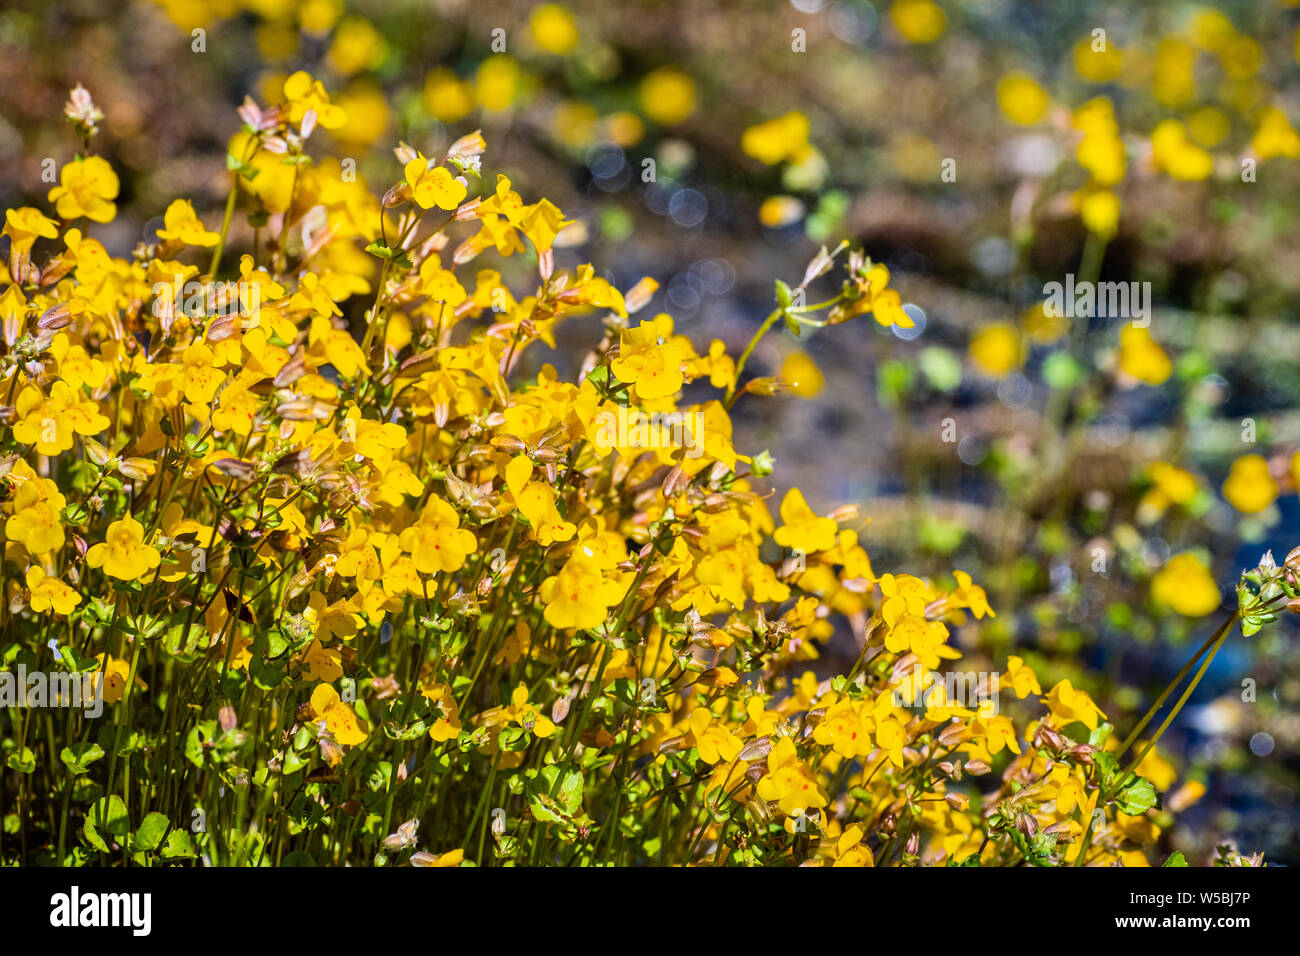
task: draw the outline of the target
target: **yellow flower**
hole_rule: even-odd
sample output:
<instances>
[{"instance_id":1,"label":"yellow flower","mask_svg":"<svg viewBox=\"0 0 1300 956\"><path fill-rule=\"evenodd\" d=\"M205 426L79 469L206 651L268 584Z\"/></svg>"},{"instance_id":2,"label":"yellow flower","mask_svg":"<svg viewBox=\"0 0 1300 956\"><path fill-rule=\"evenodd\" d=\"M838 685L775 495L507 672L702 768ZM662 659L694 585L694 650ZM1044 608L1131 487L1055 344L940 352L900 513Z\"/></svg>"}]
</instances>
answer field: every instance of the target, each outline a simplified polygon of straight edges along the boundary
<instances>
[{"instance_id":1,"label":"yellow flower","mask_svg":"<svg viewBox=\"0 0 1300 956\"><path fill-rule=\"evenodd\" d=\"M989 752L993 755L1000 753L1005 747L1017 755L1021 753L1014 726L1009 718L1003 714L989 717L982 716L973 721L971 728L973 734L986 739Z\"/></svg>"},{"instance_id":2,"label":"yellow flower","mask_svg":"<svg viewBox=\"0 0 1300 956\"><path fill-rule=\"evenodd\" d=\"M66 615L72 612L81 600L76 591L56 577L47 576L43 568L35 564L26 572L26 583L31 592L30 607L38 613L53 609L56 614Z\"/></svg>"},{"instance_id":3,"label":"yellow flower","mask_svg":"<svg viewBox=\"0 0 1300 956\"><path fill-rule=\"evenodd\" d=\"M13 516L8 519L5 528L5 535L11 540L18 541L30 552L36 555L48 553L62 547L65 537L61 519L61 513L66 504L66 499L58 490L57 485L49 479L33 477L20 484L13 500Z\"/></svg>"},{"instance_id":4,"label":"yellow flower","mask_svg":"<svg viewBox=\"0 0 1300 956\"><path fill-rule=\"evenodd\" d=\"M819 745L831 747L835 752L848 759L866 756L873 750L873 744L861 715L851 700L843 699L830 706L822 719L814 729L813 738Z\"/></svg>"},{"instance_id":5,"label":"yellow flower","mask_svg":"<svg viewBox=\"0 0 1300 956\"><path fill-rule=\"evenodd\" d=\"M530 19L530 35L536 45L546 52L561 55L570 53L577 47L579 40L579 33L572 14L561 5L554 3L544 3L534 9Z\"/></svg>"},{"instance_id":6,"label":"yellow flower","mask_svg":"<svg viewBox=\"0 0 1300 956\"><path fill-rule=\"evenodd\" d=\"M20 394L16 409L19 420L13 427L14 437L21 443L34 445L39 454L53 456L72 448L75 435L91 436L96 435L108 428L111 421L99 412L98 405L66 382L57 379L53 384L48 399L36 388L27 388Z\"/></svg>"},{"instance_id":7,"label":"yellow flower","mask_svg":"<svg viewBox=\"0 0 1300 956\"><path fill-rule=\"evenodd\" d=\"M109 656L101 653L94 657L101 664L99 668L91 672L94 681L96 697L101 695L105 703L116 703L122 699L130 676L130 663L125 660ZM148 689L146 685L137 674L134 686L143 689Z\"/></svg>"},{"instance_id":8,"label":"yellow flower","mask_svg":"<svg viewBox=\"0 0 1300 956\"><path fill-rule=\"evenodd\" d=\"M448 211L456 209L467 195L467 186L444 166L431 164L423 155L418 155L404 166L404 176L411 189L415 201L423 210L435 207Z\"/></svg>"},{"instance_id":9,"label":"yellow flower","mask_svg":"<svg viewBox=\"0 0 1300 956\"><path fill-rule=\"evenodd\" d=\"M130 515L126 516L110 524L106 533L105 541L92 546L85 557L91 568L102 568L107 575L123 580L140 580L159 565L160 557L156 549L144 542L143 526Z\"/></svg>"},{"instance_id":10,"label":"yellow flower","mask_svg":"<svg viewBox=\"0 0 1300 956\"><path fill-rule=\"evenodd\" d=\"M724 761L730 763L736 760L743 745L741 740L731 732L724 722L715 720L713 715L707 707L698 707L690 713L689 724L701 760L711 765Z\"/></svg>"},{"instance_id":11,"label":"yellow flower","mask_svg":"<svg viewBox=\"0 0 1300 956\"><path fill-rule=\"evenodd\" d=\"M1031 75L1022 71L1014 71L1005 75L998 81L996 93L999 107L1005 116L1014 123L1027 126L1037 124L1046 113L1051 101L1048 94Z\"/></svg>"},{"instance_id":12,"label":"yellow flower","mask_svg":"<svg viewBox=\"0 0 1300 956\"><path fill-rule=\"evenodd\" d=\"M1271 475L1268 463L1260 454L1247 454L1235 460L1222 487L1224 497L1239 511L1245 514L1256 514L1266 509L1276 500L1279 489Z\"/></svg>"},{"instance_id":13,"label":"yellow flower","mask_svg":"<svg viewBox=\"0 0 1300 956\"><path fill-rule=\"evenodd\" d=\"M1019 366L1024 359L1019 335L1013 327L1004 323L997 323L985 327L972 339L969 348L971 358L982 371L994 378L1003 378Z\"/></svg>"},{"instance_id":14,"label":"yellow flower","mask_svg":"<svg viewBox=\"0 0 1300 956\"><path fill-rule=\"evenodd\" d=\"M424 574L455 571L463 566L468 555L477 550L477 541L472 531L459 527L459 516L453 507L441 498L431 496L417 522L400 533L399 542L402 550L411 554L417 570Z\"/></svg>"},{"instance_id":15,"label":"yellow flower","mask_svg":"<svg viewBox=\"0 0 1300 956\"><path fill-rule=\"evenodd\" d=\"M684 377L680 365L692 356L686 355L677 340L670 335L664 337L661 325L654 321L644 321L635 329L625 329L620 332L620 345L618 357L611 362L611 369L619 381L635 384L637 396L643 400L651 400L672 395L682 388Z\"/></svg>"},{"instance_id":16,"label":"yellow flower","mask_svg":"<svg viewBox=\"0 0 1300 956\"><path fill-rule=\"evenodd\" d=\"M308 72L299 70L285 80L283 93L289 107L288 117L290 122L301 125L308 112L314 112L316 123L325 129L332 130L340 128L346 121L346 115L343 109L337 105L331 103L329 97L320 81L315 80Z\"/></svg>"},{"instance_id":17,"label":"yellow flower","mask_svg":"<svg viewBox=\"0 0 1300 956\"><path fill-rule=\"evenodd\" d=\"M417 867L449 868L458 867L462 864L464 856L464 849L456 849L439 855L432 854L421 851L413 854L410 860L411 865Z\"/></svg>"},{"instance_id":18,"label":"yellow flower","mask_svg":"<svg viewBox=\"0 0 1300 956\"><path fill-rule=\"evenodd\" d=\"M802 351L795 351L788 356L783 363L778 377L780 381L792 393L802 398L812 398L820 393L824 385L824 378L816 364L808 354Z\"/></svg>"},{"instance_id":19,"label":"yellow flower","mask_svg":"<svg viewBox=\"0 0 1300 956\"><path fill-rule=\"evenodd\" d=\"M39 210L30 207L6 210L4 227L0 234L9 237L13 248L24 252L29 251L38 237L53 239L58 237L58 224L44 216Z\"/></svg>"},{"instance_id":20,"label":"yellow flower","mask_svg":"<svg viewBox=\"0 0 1300 956\"><path fill-rule=\"evenodd\" d=\"M1206 565L1194 553L1184 552L1171 558L1151 580L1151 598L1158 603L1169 607L1179 614L1190 617L1202 617L1215 611L1221 603L1221 593Z\"/></svg>"},{"instance_id":21,"label":"yellow flower","mask_svg":"<svg viewBox=\"0 0 1300 956\"><path fill-rule=\"evenodd\" d=\"M176 200L169 205L164 215L164 228L156 231L160 239L177 241L187 245L207 247L214 246L220 239L220 235L206 229L196 213L191 202L187 200Z\"/></svg>"},{"instance_id":22,"label":"yellow flower","mask_svg":"<svg viewBox=\"0 0 1300 956\"><path fill-rule=\"evenodd\" d=\"M528 688L521 683L510 695L510 706L505 709L505 717L527 730L532 731L533 736L545 738L555 733L555 724L538 710L536 705L528 702Z\"/></svg>"},{"instance_id":23,"label":"yellow flower","mask_svg":"<svg viewBox=\"0 0 1300 956\"><path fill-rule=\"evenodd\" d=\"M815 551L828 551L835 546L835 534L838 529L833 518L824 518L814 514L799 488L791 488L781 500L781 525L772 536L781 547L789 548L809 554Z\"/></svg>"},{"instance_id":24,"label":"yellow flower","mask_svg":"<svg viewBox=\"0 0 1300 956\"><path fill-rule=\"evenodd\" d=\"M313 718L324 723L325 729L338 744L345 746L360 744L367 738L368 725L359 719L351 707L342 701L333 687L327 684L319 684L311 694L310 705Z\"/></svg>"},{"instance_id":25,"label":"yellow flower","mask_svg":"<svg viewBox=\"0 0 1300 956\"><path fill-rule=\"evenodd\" d=\"M463 727L459 715L459 708L451 692L451 688L446 683L437 683L421 689L422 695L431 701L441 714L430 728L429 734L434 741L440 743L457 737Z\"/></svg>"},{"instance_id":26,"label":"yellow flower","mask_svg":"<svg viewBox=\"0 0 1300 956\"><path fill-rule=\"evenodd\" d=\"M853 824L845 829L835 842L831 854L833 860L832 867L874 867L874 857L870 849L863 840L865 831L861 824Z\"/></svg>"},{"instance_id":27,"label":"yellow flower","mask_svg":"<svg viewBox=\"0 0 1300 956\"><path fill-rule=\"evenodd\" d=\"M794 742L788 737L781 737L767 757L767 772L759 781L757 787L758 796L764 800L777 802L781 811L789 817L811 810L827 806L829 801L805 763L798 758Z\"/></svg>"},{"instance_id":28,"label":"yellow flower","mask_svg":"<svg viewBox=\"0 0 1300 956\"><path fill-rule=\"evenodd\" d=\"M640 102L643 110L648 117L665 126L676 125L686 120L694 112L696 105L694 82L687 74L674 67L662 67L645 76L640 85Z\"/></svg>"},{"instance_id":29,"label":"yellow flower","mask_svg":"<svg viewBox=\"0 0 1300 956\"><path fill-rule=\"evenodd\" d=\"M564 219L561 210L548 200L543 199L525 210L519 225L520 230L533 244L539 253L550 251L556 236L572 222Z\"/></svg>"},{"instance_id":30,"label":"yellow flower","mask_svg":"<svg viewBox=\"0 0 1300 956\"><path fill-rule=\"evenodd\" d=\"M960 570L955 570L954 575L957 586L949 597L948 606L955 608L959 607L970 609L977 619L996 616L988 602L985 590L978 585L974 585L969 574Z\"/></svg>"},{"instance_id":31,"label":"yellow flower","mask_svg":"<svg viewBox=\"0 0 1300 956\"><path fill-rule=\"evenodd\" d=\"M119 179L108 162L101 157L92 156L63 165L60 176L60 185L52 188L48 195L49 201L56 203L56 211L65 221L84 217L99 223L108 223L116 216L116 207L113 201L118 196L120 185Z\"/></svg>"},{"instance_id":32,"label":"yellow flower","mask_svg":"<svg viewBox=\"0 0 1300 956\"><path fill-rule=\"evenodd\" d=\"M309 646L300 659L303 678L309 681L319 681L330 683L345 674L341 665L342 655L338 649L324 647L317 636L313 638Z\"/></svg>"},{"instance_id":33,"label":"yellow flower","mask_svg":"<svg viewBox=\"0 0 1300 956\"><path fill-rule=\"evenodd\" d=\"M1060 721L1062 725L1076 721L1080 721L1091 730L1096 730L1098 718L1107 717L1085 691L1074 688L1069 679L1063 679L1054 686L1042 702L1048 706L1052 716Z\"/></svg>"},{"instance_id":34,"label":"yellow flower","mask_svg":"<svg viewBox=\"0 0 1300 956\"><path fill-rule=\"evenodd\" d=\"M999 688L1009 686L1020 700L1032 693L1037 695L1042 693L1041 687L1034 671L1028 666L1024 664L1023 659L1017 656L1012 655L1007 658L1007 668L1005 677L1010 679L1009 683L1003 678L999 678Z\"/></svg>"},{"instance_id":35,"label":"yellow flower","mask_svg":"<svg viewBox=\"0 0 1300 956\"><path fill-rule=\"evenodd\" d=\"M586 629L598 627L605 622L609 608L620 602L626 589L619 581L605 579L595 559L579 548L568 560L557 575L548 577L541 585L540 596L545 605L544 618L553 627L560 629Z\"/></svg>"}]
</instances>

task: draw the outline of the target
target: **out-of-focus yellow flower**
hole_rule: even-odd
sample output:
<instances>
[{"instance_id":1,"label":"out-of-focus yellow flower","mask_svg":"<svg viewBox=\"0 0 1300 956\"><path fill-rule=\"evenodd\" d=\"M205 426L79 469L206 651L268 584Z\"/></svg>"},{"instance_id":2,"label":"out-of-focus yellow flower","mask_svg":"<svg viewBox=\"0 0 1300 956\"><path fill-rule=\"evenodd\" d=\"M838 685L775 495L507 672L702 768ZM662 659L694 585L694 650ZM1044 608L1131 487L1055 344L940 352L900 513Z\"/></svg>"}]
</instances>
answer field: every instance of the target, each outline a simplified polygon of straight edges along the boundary
<instances>
[{"instance_id":1,"label":"out-of-focus yellow flower","mask_svg":"<svg viewBox=\"0 0 1300 956\"><path fill-rule=\"evenodd\" d=\"M508 109L515 101L518 96L521 79L521 72L518 62L506 53L488 56L480 65L476 74L476 92L479 105L486 110L496 112Z\"/></svg>"},{"instance_id":2,"label":"out-of-focus yellow flower","mask_svg":"<svg viewBox=\"0 0 1300 956\"><path fill-rule=\"evenodd\" d=\"M1025 332L1035 344L1047 345L1058 341L1068 330L1068 322L1065 316L1048 315L1043 303L1037 303L1026 310L1021 319L1021 323Z\"/></svg>"},{"instance_id":3,"label":"out-of-focus yellow flower","mask_svg":"<svg viewBox=\"0 0 1300 956\"><path fill-rule=\"evenodd\" d=\"M1195 99L1197 92L1195 74L1196 49L1178 37L1164 37L1157 46L1152 81L1152 91L1157 100L1165 106L1176 109L1187 105Z\"/></svg>"},{"instance_id":4,"label":"out-of-focus yellow flower","mask_svg":"<svg viewBox=\"0 0 1300 956\"><path fill-rule=\"evenodd\" d=\"M343 0L302 0L297 7L298 20L303 31L311 35L320 36L328 32L338 20L344 9Z\"/></svg>"},{"instance_id":5,"label":"out-of-focus yellow flower","mask_svg":"<svg viewBox=\"0 0 1300 956\"><path fill-rule=\"evenodd\" d=\"M1103 49L1097 49L1095 39L1090 35L1078 40L1073 49L1073 63L1076 71L1081 77L1090 82L1099 84L1108 83L1114 80L1123 72L1124 58L1122 51L1106 40Z\"/></svg>"},{"instance_id":6,"label":"out-of-focus yellow flower","mask_svg":"<svg viewBox=\"0 0 1300 956\"><path fill-rule=\"evenodd\" d=\"M1032 76L1022 71L1012 71L999 79L996 92L999 108L1008 119L1020 125L1034 125L1044 117L1050 104L1050 96Z\"/></svg>"},{"instance_id":7,"label":"out-of-focus yellow flower","mask_svg":"<svg viewBox=\"0 0 1300 956\"><path fill-rule=\"evenodd\" d=\"M1081 221L1089 231L1104 239L1110 239L1117 233L1122 207L1121 200L1115 192L1105 189L1084 190L1078 197Z\"/></svg>"},{"instance_id":8,"label":"out-of-focus yellow flower","mask_svg":"<svg viewBox=\"0 0 1300 956\"><path fill-rule=\"evenodd\" d=\"M349 76L378 67L382 63L387 51L387 45L382 35L364 17L350 16L343 19L339 24L327 57L330 64L340 75Z\"/></svg>"},{"instance_id":9,"label":"out-of-focus yellow flower","mask_svg":"<svg viewBox=\"0 0 1300 956\"><path fill-rule=\"evenodd\" d=\"M332 103L321 82L314 79L309 73L300 70L289 76L284 83L284 96L289 106L289 120L295 124L301 124L309 111L315 114L317 124L328 130L336 130L346 122L346 114L340 106Z\"/></svg>"},{"instance_id":10,"label":"out-of-focus yellow flower","mask_svg":"<svg viewBox=\"0 0 1300 956\"><path fill-rule=\"evenodd\" d=\"M1146 474L1152 482L1151 488L1143 495L1139 507L1141 511L1150 513L1152 520L1157 519L1172 505L1186 506L1194 500L1200 488L1200 481L1194 474L1165 462L1154 462L1148 468Z\"/></svg>"},{"instance_id":11,"label":"out-of-focus yellow flower","mask_svg":"<svg viewBox=\"0 0 1300 956\"><path fill-rule=\"evenodd\" d=\"M800 350L792 352L784 361L778 377L781 383L791 392L801 398L813 398L821 392L824 385L824 378L816 364L808 354Z\"/></svg>"},{"instance_id":12,"label":"out-of-focus yellow flower","mask_svg":"<svg viewBox=\"0 0 1300 956\"><path fill-rule=\"evenodd\" d=\"M1295 132L1282 109L1270 107L1262 111L1258 126L1252 138L1251 146L1261 159L1266 159L1281 156L1292 158L1300 157L1300 136Z\"/></svg>"},{"instance_id":13,"label":"out-of-focus yellow flower","mask_svg":"<svg viewBox=\"0 0 1300 956\"><path fill-rule=\"evenodd\" d=\"M696 109L695 85L691 77L676 67L662 67L648 74L640 83L639 98L643 112L651 119L664 126L677 125L690 117Z\"/></svg>"},{"instance_id":14,"label":"out-of-focus yellow flower","mask_svg":"<svg viewBox=\"0 0 1300 956\"><path fill-rule=\"evenodd\" d=\"M474 91L471 85L461 80L449 69L444 67L433 70L426 78L423 91L425 104L431 115L440 122L455 123L467 116L475 107Z\"/></svg>"},{"instance_id":15,"label":"out-of-focus yellow flower","mask_svg":"<svg viewBox=\"0 0 1300 956\"><path fill-rule=\"evenodd\" d=\"M1216 147L1226 139L1231 129L1231 124L1228 117L1223 111L1212 106L1203 106L1187 118L1187 130L1193 140L1206 147Z\"/></svg>"},{"instance_id":16,"label":"out-of-focus yellow flower","mask_svg":"<svg viewBox=\"0 0 1300 956\"><path fill-rule=\"evenodd\" d=\"M1256 514L1268 508L1276 499L1279 491L1278 486L1272 476L1266 459L1257 454L1247 454L1235 460L1222 487L1224 497L1239 511L1246 514Z\"/></svg>"},{"instance_id":17,"label":"out-of-focus yellow flower","mask_svg":"<svg viewBox=\"0 0 1300 956\"><path fill-rule=\"evenodd\" d=\"M988 375L997 378L1003 378L1012 371L1019 367L1023 360L1023 350L1019 334L1011 325L1004 323L996 323L985 327L972 340L969 347L969 353L976 366Z\"/></svg>"},{"instance_id":18,"label":"out-of-focus yellow flower","mask_svg":"<svg viewBox=\"0 0 1300 956\"><path fill-rule=\"evenodd\" d=\"M341 143L369 146L379 142L388 131L390 115L386 97L378 85L368 80L362 79L352 83L337 96L339 105L344 109L347 121L333 133Z\"/></svg>"},{"instance_id":19,"label":"out-of-focus yellow flower","mask_svg":"<svg viewBox=\"0 0 1300 956\"><path fill-rule=\"evenodd\" d=\"M797 163L805 159L811 148L809 142L809 121L802 112L792 111L783 115L749 127L742 132L741 147L743 152L767 165L775 165L784 161Z\"/></svg>"},{"instance_id":20,"label":"out-of-focus yellow flower","mask_svg":"<svg viewBox=\"0 0 1300 956\"><path fill-rule=\"evenodd\" d=\"M760 206L758 218L764 226L775 229L797 222L802 218L806 210L803 202L794 197L783 195L768 197Z\"/></svg>"},{"instance_id":21,"label":"out-of-focus yellow flower","mask_svg":"<svg viewBox=\"0 0 1300 956\"><path fill-rule=\"evenodd\" d=\"M1123 372L1148 385L1156 386L1166 382L1172 373L1172 363L1164 349L1153 339L1146 328L1137 327L1130 325L1123 326L1120 335L1119 365Z\"/></svg>"},{"instance_id":22,"label":"out-of-focus yellow flower","mask_svg":"<svg viewBox=\"0 0 1300 956\"><path fill-rule=\"evenodd\" d=\"M561 55L571 53L578 45L580 37L576 23L571 13L561 5L553 3L544 3L534 9L531 16L529 28L532 41L545 52Z\"/></svg>"},{"instance_id":23,"label":"out-of-focus yellow flower","mask_svg":"<svg viewBox=\"0 0 1300 956\"><path fill-rule=\"evenodd\" d=\"M1173 556L1153 577L1150 589L1152 599L1159 604L1167 606L1179 614L1189 617L1200 617L1210 614L1218 608L1222 598L1218 587L1204 562L1190 551Z\"/></svg>"},{"instance_id":24,"label":"out-of-focus yellow flower","mask_svg":"<svg viewBox=\"0 0 1300 956\"><path fill-rule=\"evenodd\" d=\"M1185 181L1197 181L1207 179L1213 170L1213 157L1209 152L1197 145L1188 138L1186 127L1179 120L1167 119L1157 125L1151 135L1153 163L1158 170L1165 172L1172 178Z\"/></svg>"},{"instance_id":25,"label":"out-of-focus yellow flower","mask_svg":"<svg viewBox=\"0 0 1300 956\"><path fill-rule=\"evenodd\" d=\"M891 21L900 34L911 43L922 44L930 43L938 39L946 29L947 19L943 10L931 0L895 0L890 10Z\"/></svg>"}]
</instances>

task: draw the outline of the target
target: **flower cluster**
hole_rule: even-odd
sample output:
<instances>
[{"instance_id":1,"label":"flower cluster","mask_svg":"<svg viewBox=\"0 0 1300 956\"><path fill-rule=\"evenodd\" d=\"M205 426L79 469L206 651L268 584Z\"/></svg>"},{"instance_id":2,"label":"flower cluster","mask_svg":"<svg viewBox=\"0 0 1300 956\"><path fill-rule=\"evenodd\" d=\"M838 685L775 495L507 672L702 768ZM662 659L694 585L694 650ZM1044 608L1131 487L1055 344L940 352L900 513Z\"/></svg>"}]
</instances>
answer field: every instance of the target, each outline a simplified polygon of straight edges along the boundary
<instances>
[{"instance_id":1,"label":"flower cluster","mask_svg":"<svg viewBox=\"0 0 1300 956\"><path fill-rule=\"evenodd\" d=\"M90 225L113 220L119 182L107 160L88 153L65 165L47 207L8 210L9 268L2 294L5 657L36 667L96 675L109 707L100 723L79 717L6 731L7 765L25 775L29 858L64 864L123 859L236 863L731 863L749 865L965 865L1159 862L1155 846L1169 811L1196 798L1190 783L1157 806L1175 773L1150 746L1130 768L1098 705L1067 679L1045 689L1021 658L956 688L954 631L994 615L984 591L959 569L939 580L875 570L849 510L819 514L796 488L768 507L769 458L734 448L730 412L742 395L772 394L782 383L744 375L754 344L779 320L794 330L872 315L880 325L911 326L884 267L853 251L832 299L805 308L803 290L833 270L840 251L820 253L736 360L718 340L699 348L664 314L648 315L653 279L621 291L588 266L557 270L553 245L569 223L550 201L525 202L505 176L483 181L483 137L466 135L438 157L399 147L401 179L378 197L339 164L306 151L312 132L347 121L320 81L299 72L270 109L246 100L228 158L234 183L221 228L211 231L185 199L171 204L155 237L127 258L111 256ZM585 323L599 339L569 382L541 358L561 323ZM699 423L650 448L629 436L608 440L610 414ZM857 638L861 653L850 673L820 680L809 664L837 627ZM483 256L536 265L530 288L511 288ZM233 267L224 255L237 208L246 213L248 244ZM173 289L215 285L225 263L232 281L182 302Z\"/></svg>"}]
</instances>

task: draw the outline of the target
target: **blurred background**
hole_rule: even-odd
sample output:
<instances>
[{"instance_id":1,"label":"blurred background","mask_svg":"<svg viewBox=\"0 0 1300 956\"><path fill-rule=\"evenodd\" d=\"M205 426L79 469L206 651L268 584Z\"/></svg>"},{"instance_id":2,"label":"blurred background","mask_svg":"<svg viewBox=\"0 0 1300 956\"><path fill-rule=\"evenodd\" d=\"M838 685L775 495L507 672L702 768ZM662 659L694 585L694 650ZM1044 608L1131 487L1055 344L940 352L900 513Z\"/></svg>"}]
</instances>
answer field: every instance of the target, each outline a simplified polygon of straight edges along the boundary
<instances>
[{"instance_id":1,"label":"blurred background","mask_svg":"<svg viewBox=\"0 0 1300 956\"><path fill-rule=\"evenodd\" d=\"M1277 0L1220 4L964 0L715 0L540 3L497 0L163 0L7 0L0 24L0 203L47 208L43 161L68 162L81 145L61 115L71 87L82 83L105 114L96 146L122 178L118 219L92 232L119 257L153 234L170 199L185 196L214 229L230 185L226 154L243 97L272 104L289 72L308 69L348 112L344 126L312 136L312 153L354 159L359 176L379 195L402 176L392 148L404 141L432 156L475 128L485 134L484 184L504 172L525 198L550 197L577 223L560 237L558 266L589 262L624 290L646 274L661 283L650 308L669 313L700 348L719 338L736 355L774 305L773 279L796 285L817 248L847 239L887 265L915 326L882 328L871 321L765 338L749 368L781 383L777 396L738 404L736 447L775 456L774 499L796 484L818 512L856 503L860 534L876 569L945 576L960 567L986 588L998 618L958 630L967 668L991 669L1010 652L1035 666L1045 688L1065 677L1091 692L1124 733L1233 605L1237 576L1271 549L1279 562L1300 540L1300 341L1297 188L1300 184L1300 7ZM1300 668L1290 619L1251 638L1233 637L1163 742L1159 789L1200 797L1166 836L1169 847L1203 861L1223 842L1282 864L1300 863ZM1070 277L1149 290L1150 312L1059 317L1045 313L1046 286ZM574 321L549 359L570 375L600 326ZM856 652L847 626L808 665L823 676L847 668ZM491 264L528 286L536 266L520 256ZM252 231L237 215L230 247L247 249ZM835 294L825 278L808 291L813 302Z\"/></svg>"}]
</instances>

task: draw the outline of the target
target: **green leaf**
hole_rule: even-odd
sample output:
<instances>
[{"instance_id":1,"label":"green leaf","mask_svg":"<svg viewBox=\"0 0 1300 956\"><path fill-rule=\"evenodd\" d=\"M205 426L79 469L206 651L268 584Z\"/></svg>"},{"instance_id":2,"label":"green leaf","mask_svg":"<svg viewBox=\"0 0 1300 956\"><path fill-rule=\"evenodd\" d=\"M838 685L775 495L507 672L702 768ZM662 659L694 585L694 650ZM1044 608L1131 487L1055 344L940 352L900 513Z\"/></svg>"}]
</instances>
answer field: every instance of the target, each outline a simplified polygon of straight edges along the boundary
<instances>
[{"instance_id":1,"label":"green leaf","mask_svg":"<svg viewBox=\"0 0 1300 956\"><path fill-rule=\"evenodd\" d=\"M1186 868L1188 865L1186 859L1181 851L1175 851L1162 863L1162 867L1167 867Z\"/></svg>"},{"instance_id":2,"label":"green leaf","mask_svg":"<svg viewBox=\"0 0 1300 956\"><path fill-rule=\"evenodd\" d=\"M63 748L60 755L61 759L73 774L81 774L86 772L90 764L103 757L105 753L104 749L97 743L80 743L72 746Z\"/></svg>"},{"instance_id":3,"label":"green leaf","mask_svg":"<svg viewBox=\"0 0 1300 956\"><path fill-rule=\"evenodd\" d=\"M783 310L789 309L793 301L793 292L787 284L778 278L775 282L775 293L777 302Z\"/></svg>"},{"instance_id":4,"label":"green leaf","mask_svg":"<svg viewBox=\"0 0 1300 956\"><path fill-rule=\"evenodd\" d=\"M163 860L172 860L193 858L197 855L188 833L184 829L176 828L170 832L160 854Z\"/></svg>"},{"instance_id":5,"label":"green leaf","mask_svg":"<svg viewBox=\"0 0 1300 956\"><path fill-rule=\"evenodd\" d=\"M35 755L33 750L28 747L22 747L19 751L9 756L7 760L7 764L10 769L16 770L22 773L32 773L35 768Z\"/></svg>"},{"instance_id":6,"label":"green leaf","mask_svg":"<svg viewBox=\"0 0 1300 956\"><path fill-rule=\"evenodd\" d=\"M157 849L162 842L170 824L166 816L157 812L151 812L144 819L132 839L131 848L133 852L149 851Z\"/></svg>"},{"instance_id":7,"label":"green leaf","mask_svg":"<svg viewBox=\"0 0 1300 956\"><path fill-rule=\"evenodd\" d=\"M100 833L106 833L119 839L125 838L129 832L129 820L124 802L117 795L110 795L99 800L93 805L87 815L83 829L83 833L91 844L102 852L109 852L110 848Z\"/></svg>"},{"instance_id":8,"label":"green leaf","mask_svg":"<svg viewBox=\"0 0 1300 956\"><path fill-rule=\"evenodd\" d=\"M574 816L581 810L584 781L581 772L574 770L566 771L555 765L551 765L530 774L530 779L526 791L534 818L546 822L558 822Z\"/></svg>"},{"instance_id":9,"label":"green leaf","mask_svg":"<svg viewBox=\"0 0 1300 956\"><path fill-rule=\"evenodd\" d=\"M1141 815L1157 804L1157 796L1151 783L1144 778L1138 776L1125 790L1119 800L1119 808L1125 813L1131 815Z\"/></svg>"}]
</instances>

